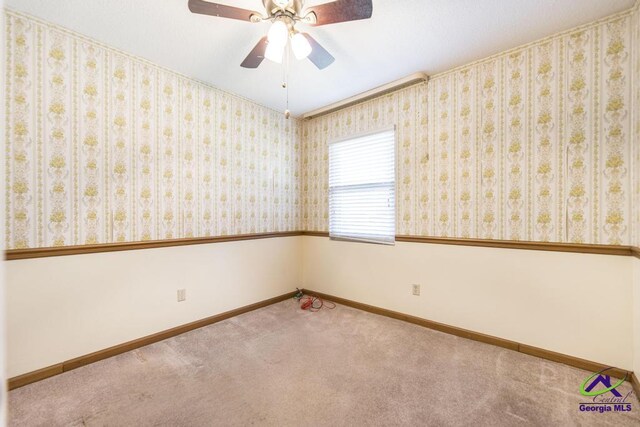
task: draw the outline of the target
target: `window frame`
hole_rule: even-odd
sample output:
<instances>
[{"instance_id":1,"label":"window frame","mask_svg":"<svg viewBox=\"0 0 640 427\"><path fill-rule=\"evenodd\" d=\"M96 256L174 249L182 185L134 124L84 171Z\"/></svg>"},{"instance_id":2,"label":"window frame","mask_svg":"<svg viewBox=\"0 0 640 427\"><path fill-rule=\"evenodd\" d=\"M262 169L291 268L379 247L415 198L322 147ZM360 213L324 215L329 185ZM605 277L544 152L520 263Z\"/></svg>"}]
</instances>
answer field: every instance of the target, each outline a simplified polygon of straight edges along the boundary
<instances>
[{"instance_id":1,"label":"window frame","mask_svg":"<svg viewBox=\"0 0 640 427\"><path fill-rule=\"evenodd\" d=\"M328 144L328 162L327 185L328 190L327 199L327 205L329 213L328 221L329 237L330 240L339 241L365 243L389 246L394 246L396 242L397 228L398 206L397 202L398 198L398 138L397 125L393 125L357 133L352 134L331 140ZM392 241L385 241L370 239L353 237L337 236L331 236L331 186L329 182L330 178L331 163L330 146L355 139L390 131L393 131L393 171L394 207L393 211L394 221L393 227L394 231Z\"/></svg>"}]
</instances>

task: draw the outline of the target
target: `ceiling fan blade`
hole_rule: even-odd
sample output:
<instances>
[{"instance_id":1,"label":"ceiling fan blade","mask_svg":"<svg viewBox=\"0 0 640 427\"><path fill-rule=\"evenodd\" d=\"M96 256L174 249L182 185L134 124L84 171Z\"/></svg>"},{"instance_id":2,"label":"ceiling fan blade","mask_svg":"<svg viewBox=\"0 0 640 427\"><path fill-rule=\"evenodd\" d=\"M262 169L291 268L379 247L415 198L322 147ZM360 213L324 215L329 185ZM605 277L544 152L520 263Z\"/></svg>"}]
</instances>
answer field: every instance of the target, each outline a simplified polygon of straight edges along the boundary
<instances>
[{"instance_id":1,"label":"ceiling fan blade","mask_svg":"<svg viewBox=\"0 0 640 427\"><path fill-rule=\"evenodd\" d=\"M251 17L255 15L259 17L259 13L249 10L202 0L189 0L188 5L190 11L194 13L234 19L246 21L251 21Z\"/></svg>"},{"instance_id":2,"label":"ceiling fan blade","mask_svg":"<svg viewBox=\"0 0 640 427\"><path fill-rule=\"evenodd\" d=\"M315 23L310 24L316 26L371 18L373 9L372 0L338 0L331 2L311 7L306 11L315 13Z\"/></svg>"},{"instance_id":3,"label":"ceiling fan blade","mask_svg":"<svg viewBox=\"0 0 640 427\"><path fill-rule=\"evenodd\" d=\"M312 51L307 58L318 68L322 70L332 64L336 59L326 50L312 37L307 33L301 33L306 37L312 47Z\"/></svg>"},{"instance_id":4,"label":"ceiling fan blade","mask_svg":"<svg viewBox=\"0 0 640 427\"><path fill-rule=\"evenodd\" d=\"M241 67L247 68L251 68L255 69L261 64L264 59L267 43L267 38L266 36L260 39L260 40L244 60L241 64Z\"/></svg>"}]
</instances>

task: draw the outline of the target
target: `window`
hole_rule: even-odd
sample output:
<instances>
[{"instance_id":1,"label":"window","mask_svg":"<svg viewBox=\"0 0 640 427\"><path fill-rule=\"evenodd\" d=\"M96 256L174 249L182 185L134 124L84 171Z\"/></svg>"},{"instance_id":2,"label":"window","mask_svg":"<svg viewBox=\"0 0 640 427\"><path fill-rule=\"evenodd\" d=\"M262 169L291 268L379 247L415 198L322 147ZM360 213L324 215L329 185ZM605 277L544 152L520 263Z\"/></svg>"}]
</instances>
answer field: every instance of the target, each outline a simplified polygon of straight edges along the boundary
<instances>
[{"instance_id":1,"label":"window","mask_svg":"<svg viewBox=\"0 0 640 427\"><path fill-rule=\"evenodd\" d=\"M329 145L329 229L331 238L363 241L377 243L393 244L395 240L395 128L383 131L334 142Z\"/></svg>"}]
</instances>

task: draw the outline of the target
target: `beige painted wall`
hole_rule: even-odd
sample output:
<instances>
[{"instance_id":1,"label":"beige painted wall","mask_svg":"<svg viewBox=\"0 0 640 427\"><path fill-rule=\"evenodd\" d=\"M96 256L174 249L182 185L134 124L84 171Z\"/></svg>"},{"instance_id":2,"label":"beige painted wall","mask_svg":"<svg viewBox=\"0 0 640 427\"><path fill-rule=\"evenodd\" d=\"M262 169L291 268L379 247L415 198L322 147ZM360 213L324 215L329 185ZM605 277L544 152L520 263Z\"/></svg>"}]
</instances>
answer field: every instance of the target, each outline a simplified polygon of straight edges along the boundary
<instances>
[{"instance_id":1,"label":"beige painted wall","mask_svg":"<svg viewBox=\"0 0 640 427\"><path fill-rule=\"evenodd\" d=\"M634 70L632 77L632 81L634 93L634 106L633 110L634 124L633 157L633 166L631 171L633 178L633 210L635 218L632 224L634 237L632 241L632 245L640 248L640 11L638 8L640 5L640 1L636 1L634 19L633 17ZM633 331L634 353L633 369L640 378L640 259L635 258L633 262L634 269L633 292L634 327Z\"/></svg>"},{"instance_id":2,"label":"beige painted wall","mask_svg":"<svg viewBox=\"0 0 640 427\"><path fill-rule=\"evenodd\" d=\"M632 369L632 320L631 257L615 256L409 243L397 243L391 246L333 241L327 238L305 236L303 284L306 288L451 325L626 369ZM411 295L412 283L421 284L421 297Z\"/></svg>"},{"instance_id":3,"label":"beige painted wall","mask_svg":"<svg viewBox=\"0 0 640 427\"><path fill-rule=\"evenodd\" d=\"M634 57L633 72L631 76L633 91L633 115L634 131L632 145L632 162L631 173L633 185L632 204L633 207L632 236L631 246L640 247L640 8L640 1L636 1L636 7L632 22L633 59Z\"/></svg>"},{"instance_id":4,"label":"beige painted wall","mask_svg":"<svg viewBox=\"0 0 640 427\"><path fill-rule=\"evenodd\" d=\"M633 286L632 294L633 301L632 305L633 307L633 326L632 330L633 336L633 370L640 379L640 259L634 257L633 264L633 279L632 288Z\"/></svg>"},{"instance_id":5,"label":"beige painted wall","mask_svg":"<svg viewBox=\"0 0 640 427\"><path fill-rule=\"evenodd\" d=\"M4 260L0 260L0 426L4 426L6 422L6 384L5 380L6 376L5 367L5 338L6 334L5 327L5 302L4 291L5 287ZM5 209L4 202L5 189L3 185L0 189L0 224L4 224ZM5 38L5 27L4 14L0 18L0 46L4 46ZM0 250L4 250L4 230L0 230ZM6 87L4 73L0 73L0 87ZM0 103L0 117L5 117L5 103ZM0 69L5 69L5 59L4 55L0 55ZM4 120L0 120L0 135L4 135L5 129ZM0 162L0 176L5 176L5 171L4 162ZM4 0L0 0L0 10L4 9Z\"/></svg>"},{"instance_id":6,"label":"beige painted wall","mask_svg":"<svg viewBox=\"0 0 640 427\"><path fill-rule=\"evenodd\" d=\"M143 250L12 261L7 264L8 373L11 377L173 327L293 291L301 282L301 236ZM178 304L176 293L177 288L187 288L187 300Z\"/></svg>"}]
</instances>

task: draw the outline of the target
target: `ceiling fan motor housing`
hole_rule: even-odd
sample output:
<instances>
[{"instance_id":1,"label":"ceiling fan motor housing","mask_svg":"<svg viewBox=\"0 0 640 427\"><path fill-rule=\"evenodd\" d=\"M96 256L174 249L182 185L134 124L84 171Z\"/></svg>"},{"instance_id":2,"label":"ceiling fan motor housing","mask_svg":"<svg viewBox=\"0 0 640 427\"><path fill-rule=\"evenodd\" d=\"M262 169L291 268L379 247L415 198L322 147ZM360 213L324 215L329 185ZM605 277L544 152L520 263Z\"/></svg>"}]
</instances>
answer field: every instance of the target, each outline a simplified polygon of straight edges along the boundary
<instances>
[{"instance_id":1,"label":"ceiling fan motor housing","mask_svg":"<svg viewBox=\"0 0 640 427\"><path fill-rule=\"evenodd\" d=\"M284 4L284 1L268 0L263 0L263 3L268 15L271 17L275 15L278 11L283 11L283 8L277 3ZM302 0L289 0L284 7L284 11L291 13L294 16L299 15L302 9L304 1Z\"/></svg>"}]
</instances>

